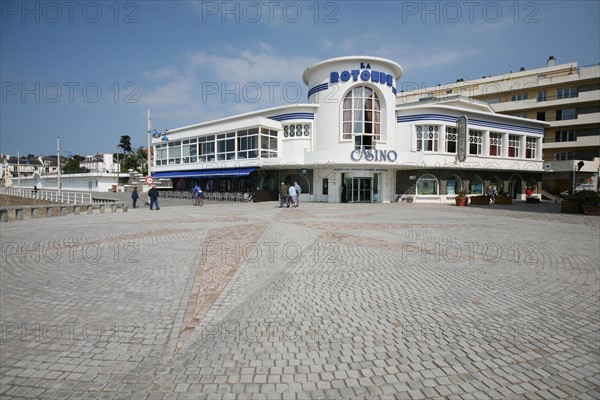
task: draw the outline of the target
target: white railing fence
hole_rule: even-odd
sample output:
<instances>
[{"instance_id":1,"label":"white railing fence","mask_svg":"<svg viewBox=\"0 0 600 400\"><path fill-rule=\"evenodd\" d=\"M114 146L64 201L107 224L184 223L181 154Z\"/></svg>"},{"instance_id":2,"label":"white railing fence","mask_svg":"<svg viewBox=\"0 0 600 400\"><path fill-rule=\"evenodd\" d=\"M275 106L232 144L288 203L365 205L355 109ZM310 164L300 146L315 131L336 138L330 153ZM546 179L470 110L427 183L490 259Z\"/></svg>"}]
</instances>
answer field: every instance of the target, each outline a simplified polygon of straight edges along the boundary
<instances>
[{"instance_id":1,"label":"white railing fence","mask_svg":"<svg viewBox=\"0 0 600 400\"><path fill-rule=\"evenodd\" d=\"M92 203L92 198L90 193L72 192L67 192L63 191L59 192L54 190L39 190L12 188L4 188L0 188L0 194L28 198L58 202L76 204L88 204Z\"/></svg>"}]
</instances>

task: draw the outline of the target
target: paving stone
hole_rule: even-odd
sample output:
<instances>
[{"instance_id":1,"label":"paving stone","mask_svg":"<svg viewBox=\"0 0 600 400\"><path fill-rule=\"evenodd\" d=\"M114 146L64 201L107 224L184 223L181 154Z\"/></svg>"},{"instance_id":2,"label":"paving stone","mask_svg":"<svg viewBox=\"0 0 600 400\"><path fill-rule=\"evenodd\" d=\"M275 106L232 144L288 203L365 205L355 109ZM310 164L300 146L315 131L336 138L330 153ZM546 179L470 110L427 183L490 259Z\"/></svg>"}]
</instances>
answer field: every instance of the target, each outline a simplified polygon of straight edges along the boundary
<instances>
[{"instance_id":1,"label":"paving stone","mask_svg":"<svg viewBox=\"0 0 600 400\"><path fill-rule=\"evenodd\" d=\"M515 398L584 398L598 395L599 354L592 344L597 342L598 272L600 221L582 216L554 213L551 203L533 211L518 203L509 208L467 209L439 205L411 204L410 212L396 204L304 204L301 210L280 210L271 203L251 204L208 204L201 209L188 206L163 206L158 214L139 208L128 213L81 216L79 220L64 219L16 221L2 226L0 323L2 328L0 379L1 397L72 398L279 398ZM62 249L62 262L53 262L49 257L11 256L5 252L9 243ZM480 249L494 245L500 258L492 260ZM56 332L60 325L63 335L50 342L37 339ZM258 259L249 259L244 247L260 251ZM90 259L92 249L101 249L100 261ZM525 259L530 249L538 256Z\"/></svg>"}]
</instances>

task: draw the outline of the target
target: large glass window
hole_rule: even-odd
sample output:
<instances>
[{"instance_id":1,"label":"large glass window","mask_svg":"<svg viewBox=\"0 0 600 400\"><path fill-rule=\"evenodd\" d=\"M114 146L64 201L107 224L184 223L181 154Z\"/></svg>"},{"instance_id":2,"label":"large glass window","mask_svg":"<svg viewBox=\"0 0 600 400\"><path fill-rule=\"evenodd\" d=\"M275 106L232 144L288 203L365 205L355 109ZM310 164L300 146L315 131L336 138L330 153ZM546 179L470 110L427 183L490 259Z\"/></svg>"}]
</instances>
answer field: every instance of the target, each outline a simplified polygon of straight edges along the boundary
<instances>
[{"instance_id":1,"label":"large glass window","mask_svg":"<svg viewBox=\"0 0 600 400\"><path fill-rule=\"evenodd\" d=\"M260 156L268 158L277 157L277 131L265 128L253 127L255 128L243 129L238 131L205 136L166 143L160 143L155 146L156 158L156 165L168 165L186 163L221 161L239 159L254 159ZM305 125L300 125L302 131ZM309 124L307 132L311 131Z\"/></svg>"},{"instance_id":2,"label":"large glass window","mask_svg":"<svg viewBox=\"0 0 600 400\"><path fill-rule=\"evenodd\" d=\"M355 147L358 149L363 148L374 148L376 141L380 140L381 134L381 117L380 102L377 95L371 88L364 86L360 86L352 89L346 96L343 102L342 125L342 139L347 140L354 138Z\"/></svg>"},{"instance_id":3,"label":"large glass window","mask_svg":"<svg viewBox=\"0 0 600 400\"><path fill-rule=\"evenodd\" d=\"M247 130L242 130L237 132L237 138L238 142L237 151L237 158L239 159L258 158L258 128L254 128Z\"/></svg>"},{"instance_id":4,"label":"large glass window","mask_svg":"<svg viewBox=\"0 0 600 400\"><path fill-rule=\"evenodd\" d=\"M278 151L277 138L277 131L265 128L261 128L260 143L260 154L261 158L273 158L278 156L277 149Z\"/></svg>"},{"instance_id":5,"label":"large glass window","mask_svg":"<svg viewBox=\"0 0 600 400\"><path fill-rule=\"evenodd\" d=\"M469 130L469 154L474 155L481 155L482 151L483 136L483 132L478 130Z\"/></svg>"},{"instance_id":6,"label":"large glass window","mask_svg":"<svg viewBox=\"0 0 600 400\"><path fill-rule=\"evenodd\" d=\"M483 194L484 187L483 186L483 180L478 176L474 176L469 185L469 194Z\"/></svg>"},{"instance_id":7,"label":"large glass window","mask_svg":"<svg viewBox=\"0 0 600 400\"><path fill-rule=\"evenodd\" d=\"M509 135L508 142L508 156L511 157L517 158L519 157L520 137L516 135Z\"/></svg>"},{"instance_id":8,"label":"large glass window","mask_svg":"<svg viewBox=\"0 0 600 400\"><path fill-rule=\"evenodd\" d=\"M199 156L198 158L200 162L215 161L215 135L211 135L207 136L198 138L199 144Z\"/></svg>"},{"instance_id":9,"label":"large glass window","mask_svg":"<svg viewBox=\"0 0 600 400\"><path fill-rule=\"evenodd\" d=\"M417 181L416 187L416 191L417 195L439 195L438 188L438 182L434 175L422 175Z\"/></svg>"},{"instance_id":10,"label":"large glass window","mask_svg":"<svg viewBox=\"0 0 600 400\"><path fill-rule=\"evenodd\" d=\"M438 152L439 130L439 126L435 125L416 125L417 145L417 151L434 152Z\"/></svg>"},{"instance_id":11,"label":"large glass window","mask_svg":"<svg viewBox=\"0 0 600 400\"><path fill-rule=\"evenodd\" d=\"M183 163L193 163L197 162L197 140L195 137L194 139L184 140L182 142L182 157Z\"/></svg>"},{"instance_id":12,"label":"large glass window","mask_svg":"<svg viewBox=\"0 0 600 400\"><path fill-rule=\"evenodd\" d=\"M511 101L520 101L528 99L528 94L526 93L521 93L523 94L519 94L513 95L511 97Z\"/></svg>"},{"instance_id":13,"label":"large glass window","mask_svg":"<svg viewBox=\"0 0 600 400\"><path fill-rule=\"evenodd\" d=\"M577 113L576 109L564 109L562 110L556 110L556 119L557 121L564 120L576 119L577 117Z\"/></svg>"},{"instance_id":14,"label":"large glass window","mask_svg":"<svg viewBox=\"0 0 600 400\"><path fill-rule=\"evenodd\" d=\"M563 88L557 89L557 99L560 99L573 98L578 96L578 91L576 87L572 87L570 88Z\"/></svg>"},{"instance_id":15,"label":"large glass window","mask_svg":"<svg viewBox=\"0 0 600 400\"><path fill-rule=\"evenodd\" d=\"M217 160L228 160L235 159L235 132L232 132L224 134L217 134Z\"/></svg>"},{"instance_id":16,"label":"large glass window","mask_svg":"<svg viewBox=\"0 0 600 400\"><path fill-rule=\"evenodd\" d=\"M573 160L574 158L574 152L570 151L572 152L560 152L554 153L554 160L558 161L565 160Z\"/></svg>"},{"instance_id":17,"label":"large glass window","mask_svg":"<svg viewBox=\"0 0 600 400\"><path fill-rule=\"evenodd\" d=\"M446 152L451 153L456 153L457 151L457 130L455 127L447 126L446 129L445 139L446 141Z\"/></svg>"},{"instance_id":18,"label":"large glass window","mask_svg":"<svg viewBox=\"0 0 600 400\"><path fill-rule=\"evenodd\" d=\"M454 195L458 194L463 191L463 184L461 178L453 174L447 182L447 189L446 193L449 195Z\"/></svg>"},{"instance_id":19,"label":"large glass window","mask_svg":"<svg viewBox=\"0 0 600 400\"><path fill-rule=\"evenodd\" d=\"M175 141L173 142L169 142L168 145L168 165L180 164L181 162L181 141Z\"/></svg>"},{"instance_id":20,"label":"large glass window","mask_svg":"<svg viewBox=\"0 0 600 400\"><path fill-rule=\"evenodd\" d=\"M535 159L536 155L537 139L528 137L526 140L525 158L531 159Z\"/></svg>"},{"instance_id":21,"label":"large glass window","mask_svg":"<svg viewBox=\"0 0 600 400\"><path fill-rule=\"evenodd\" d=\"M561 130L556 132L555 135L555 142L559 142L574 141L576 140L575 132L576 131L572 129L570 130Z\"/></svg>"},{"instance_id":22,"label":"large glass window","mask_svg":"<svg viewBox=\"0 0 600 400\"><path fill-rule=\"evenodd\" d=\"M500 133L494 132L490 132L489 137L489 155L492 156L501 156L502 134Z\"/></svg>"},{"instance_id":23,"label":"large glass window","mask_svg":"<svg viewBox=\"0 0 600 400\"><path fill-rule=\"evenodd\" d=\"M155 147L155 165L159 166L160 165L167 165L167 144L165 143L160 143L162 144L157 144Z\"/></svg>"},{"instance_id":24,"label":"large glass window","mask_svg":"<svg viewBox=\"0 0 600 400\"><path fill-rule=\"evenodd\" d=\"M545 90L543 90L538 92L537 99L538 102L546 101L547 99L547 94Z\"/></svg>"}]
</instances>

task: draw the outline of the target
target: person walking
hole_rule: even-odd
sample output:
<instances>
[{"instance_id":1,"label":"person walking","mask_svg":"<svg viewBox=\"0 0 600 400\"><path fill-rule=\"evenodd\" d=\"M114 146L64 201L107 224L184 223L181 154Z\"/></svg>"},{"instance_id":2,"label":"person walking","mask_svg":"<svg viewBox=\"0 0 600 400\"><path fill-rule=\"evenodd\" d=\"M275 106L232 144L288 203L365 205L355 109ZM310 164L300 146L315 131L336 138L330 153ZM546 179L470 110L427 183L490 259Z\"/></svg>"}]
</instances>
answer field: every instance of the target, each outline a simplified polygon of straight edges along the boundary
<instances>
[{"instance_id":1,"label":"person walking","mask_svg":"<svg viewBox=\"0 0 600 400\"><path fill-rule=\"evenodd\" d=\"M199 185L195 185L195 186L192 191L195 198L195 205L199 205L202 206L204 197L201 187Z\"/></svg>"},{"instance_id":2,"label":"person walking","mask_svg":"<svg viewBox=\"0 0 600 400\"><path fill-rule=\"evenodd\" d=\"M290 185L289 189L288 190L288 194L291 199L292 207L297 207L297 194L294 185ZM289 203L289 200L288 201ZM289 208L289 205L288 206Z\"/></svg>"},{"instance_id":3,"label":"person walking","mask_svg":"<svg viewBox=\"0 0 600 400\"><path fill-rule=\"evenodd\" d=\"M152 187L149 191L148 193L150 200L150 210L154 209L153 208L153 205L156 205L156 210L160 210L158 201L159 193L155 185L152 185Z\"/></svg>"},{"instance_id":4,"label":"person walking","mask_svg":"<svg viewBox=\"0 0 600 400\"><path fill-rule=\"evenodd\" d=\"M286 204L289 209L290 205L288 201L288 189L284 182L282 182L280 188L279 196L280 204L279 208L282 208L284 203Z\"/></svg>"},{"instance_id":5,"label":"person walking","mask_svg":"<svg viewBox=\"0 0 600 400\"><path fill-rule=\"evenodd\" d=\"M299 207L299 199L301 192L301 188L297 181L294 181L293 185L296 191L296 207Z\"/></svg>"},{"instance_id":6,"label":"person walking","mask_svg":"<svg viewBox=\"0 0 600 400\"><path fill-rule=\"evenodd\" d=\"M139 198L139 194L137 188L138 187L134 187L133 191L132 192L131 197L134 209L137 208L137 201Z\"/></svg>"}]
</instances>

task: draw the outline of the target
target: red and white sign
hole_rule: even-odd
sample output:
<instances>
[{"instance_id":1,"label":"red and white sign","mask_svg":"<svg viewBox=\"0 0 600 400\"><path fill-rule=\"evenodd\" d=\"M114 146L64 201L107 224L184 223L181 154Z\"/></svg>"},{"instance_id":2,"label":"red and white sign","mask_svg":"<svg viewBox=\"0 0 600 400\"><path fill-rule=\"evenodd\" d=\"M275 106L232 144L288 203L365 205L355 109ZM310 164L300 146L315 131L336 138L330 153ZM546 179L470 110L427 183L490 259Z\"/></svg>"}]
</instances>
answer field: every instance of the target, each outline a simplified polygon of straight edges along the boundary
<instances>
[{"instance_id":1,"label":"red and white sign","mask_svg":"<svg viewBox=\"0 0 600 400\"><path fill-rule=\"evenodd\" d=\"M151 176L147 176L145 179L145 183L148 185L153 185L155 181L153 177Z\"/></svg>"}]
</instances>

